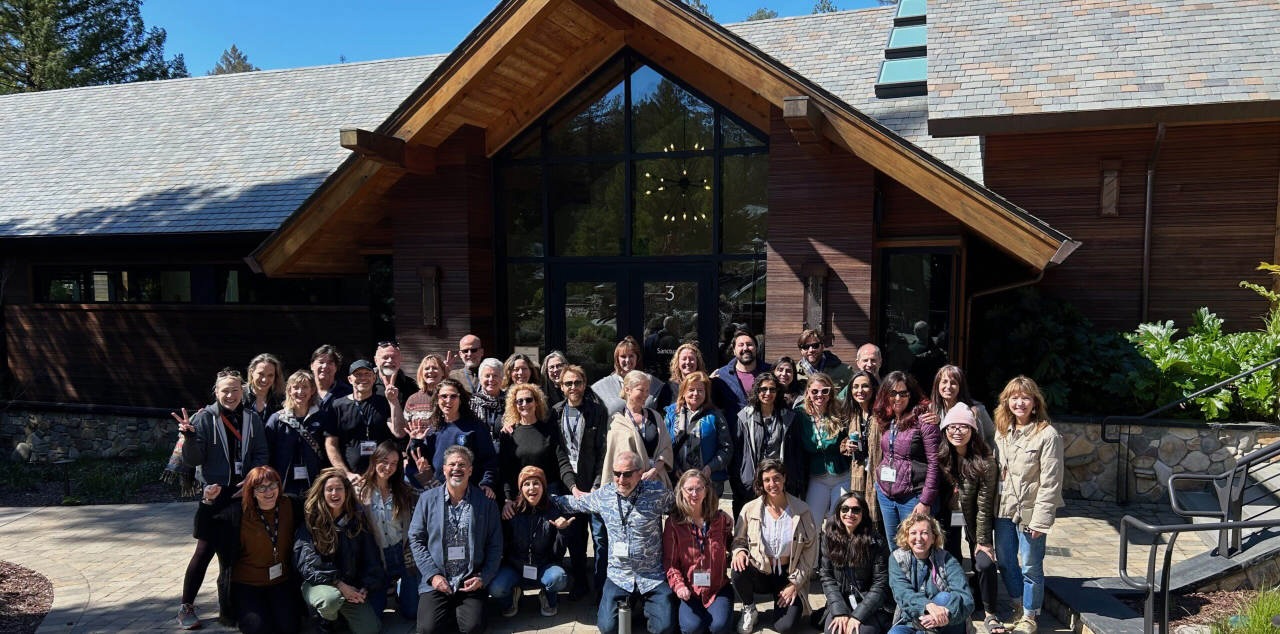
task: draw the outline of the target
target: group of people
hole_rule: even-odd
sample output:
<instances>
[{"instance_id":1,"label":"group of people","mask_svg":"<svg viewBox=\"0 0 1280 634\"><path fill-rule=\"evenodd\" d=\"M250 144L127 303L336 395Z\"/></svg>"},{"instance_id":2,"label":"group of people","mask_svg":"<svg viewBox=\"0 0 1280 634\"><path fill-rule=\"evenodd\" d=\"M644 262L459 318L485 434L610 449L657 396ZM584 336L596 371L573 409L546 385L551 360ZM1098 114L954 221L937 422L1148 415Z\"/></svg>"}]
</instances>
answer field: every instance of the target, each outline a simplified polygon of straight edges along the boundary
<instances>
[{"instance_id":1,"label":"group of people","mask_svg":"<svg viewBox=\"0 0 1280 634\"><path fill-rule=\"evenodd\" d=\"M1001 392L993 417L968 392L961 369L949 364L937 370L927 395L909 372L880 373L881 351L870 343L859 348L852 368L827 349L821 333L807 329L797 337L798 354L770 364L757 357L758 341L747 331L733 334L729 363L709 371L696 342L681 344L672 354L667 381L640 370L642 347L629 336L614 347L612 374L594 380L559 351L537 360L521 354L489 359L478 336L462 337L457 353L424 356L413 379L403 371L397 342L379 342L371 360L355 360L340 380L341 356L331 345L315 349L308 368L284 377L280 360L266 353L251 360L245 374L226 369L215 378L214 403L194 414L177 413L182 458L205 487L195 523L196 546L184 584L179 623L199 627L193 601L213 555L219 557L219 617L247 632L295 632L304 615L323 633L342 618L353 632L376 632L389 602L421 632L485 630L491 601L505 617L517 614L523 594L537 592L541 615L555 616L560 598L598 597L600 631L617 632L620 614L642 610L649 632L752 632L760 620L756 599L769 596L772 628L785 633L808 621L833 634L962 632L970 616L980 614L991 633L1034 634L1043 596L1045 543L1062 500L1062 446L1034 380L1017 376ZM1014 599L1009 613L1000 614L996 600L997 576ZM826 606L814 612L808 594L816 574ZM732 515L719 508L726 491L732 496ZM972 580L960 564L972 561Z\"/></svg>"}]
</instances>

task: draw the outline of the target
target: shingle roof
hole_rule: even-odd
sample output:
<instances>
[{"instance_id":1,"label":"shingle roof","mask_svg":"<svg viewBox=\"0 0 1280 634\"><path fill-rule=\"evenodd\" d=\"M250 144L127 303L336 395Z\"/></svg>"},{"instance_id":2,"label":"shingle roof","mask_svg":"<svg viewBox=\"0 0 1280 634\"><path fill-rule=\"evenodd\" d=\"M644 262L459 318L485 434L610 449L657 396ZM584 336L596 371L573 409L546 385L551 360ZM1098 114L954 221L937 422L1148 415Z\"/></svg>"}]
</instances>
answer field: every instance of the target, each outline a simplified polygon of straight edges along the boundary
<instances>
[{"instance_id":1,"label":"shingle roof","mask_svg":"<svg viewBox=\"0 0 1280 634\"><path fill-rule=\"evenodd\" d=\"M930 117L936 120L1007 115L1275 100L1280 98L1280 2L1273 0L1190 1L1176 0L930 0L928 22L928 76Z\"/></svg>"},{"instance_id":2,"label":"shingle roof","mask_svg":"<svg viewBox=\"0 0 1280 634\"><path fill-rule=\"evenodd\" d=\"M895 7L877 8L725 25L742 38L860 111L871 116L906 139L975 180L982 183L982 165L980 143L976 137L936 138L929 136L927 128L929 113L925 96L883 100L876 97L874 91L889 34L892 27Z\"/></svg>"},{"instance_id":3,"label":"shingle roof","mask_svg":"<svg viewBox=\"0 0 1280 634\"><path fill-rule=\"evenodd\" d=\"M340 127L376 127L445 57L440 55L379 61L0 96L0 136L18 144L0 155L0 236L172 233L275 230L349 153L337 143Z\"/></svg>"}]
</instances>

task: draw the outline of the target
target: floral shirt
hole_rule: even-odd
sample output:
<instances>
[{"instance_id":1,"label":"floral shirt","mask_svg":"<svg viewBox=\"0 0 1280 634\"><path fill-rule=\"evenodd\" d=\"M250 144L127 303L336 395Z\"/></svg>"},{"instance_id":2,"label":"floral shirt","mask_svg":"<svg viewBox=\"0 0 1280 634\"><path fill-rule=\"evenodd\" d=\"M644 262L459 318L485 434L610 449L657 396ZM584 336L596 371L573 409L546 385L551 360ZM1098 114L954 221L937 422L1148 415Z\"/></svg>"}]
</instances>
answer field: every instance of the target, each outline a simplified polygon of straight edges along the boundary
<instances>
[{"instance_id":1,"label":"floral shirt","mask_svg":"<svg viewBox=\"0 0 1280 634\"><path fill-rule=\"evenodd\" d=\"M673 493L657 481L641 481L631 495L626 497L619 494L616 484L612 482L580 498L569 496L552 496L553 502L563 510L571 512L588 512L600 515L609 536L608 579L623 590L646 593L667 582L662 556L663 515L669 513L673 505Z\"/></svg>"}]
</instances>

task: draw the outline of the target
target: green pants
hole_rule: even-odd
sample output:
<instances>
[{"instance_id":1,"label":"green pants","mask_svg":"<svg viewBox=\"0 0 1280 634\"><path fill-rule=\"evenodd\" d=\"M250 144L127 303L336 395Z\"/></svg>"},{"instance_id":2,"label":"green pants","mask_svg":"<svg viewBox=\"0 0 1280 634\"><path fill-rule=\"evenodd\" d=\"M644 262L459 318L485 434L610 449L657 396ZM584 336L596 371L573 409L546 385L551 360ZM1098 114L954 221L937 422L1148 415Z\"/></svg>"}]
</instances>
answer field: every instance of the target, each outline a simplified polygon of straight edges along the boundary
<instances>
[{"instance_id":1,"label":"green pants","mask_svg":"<svg viewBox=\"0 0 1280 634\"><path fill-rule=\"evenodd\" d=\"M302 591L306 603L316 609L320 616L328 621L336 621L340 615L345 618L353 634L376 634L381 628L380 617L367 602L358 604L348 603L334 585L313 585L303 582Z\"/></svg>"}]
</instances>

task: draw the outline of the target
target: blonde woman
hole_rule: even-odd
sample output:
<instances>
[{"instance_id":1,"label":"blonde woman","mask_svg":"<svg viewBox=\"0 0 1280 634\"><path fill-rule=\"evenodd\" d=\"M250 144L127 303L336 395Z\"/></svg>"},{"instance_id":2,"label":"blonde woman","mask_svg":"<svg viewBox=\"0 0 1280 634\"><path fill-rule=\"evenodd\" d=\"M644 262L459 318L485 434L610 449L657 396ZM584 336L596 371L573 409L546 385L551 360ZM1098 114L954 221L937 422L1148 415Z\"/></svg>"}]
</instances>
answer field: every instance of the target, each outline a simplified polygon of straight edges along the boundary
<instances>
[{"instance_id":1,"label":"blonde woman","mask_svg":"<svg viewBox=\"0 0 1280 634\"><path fill-rule=\"evenodd\" d=\"M632 370L623 377L622 387L619 397L624 403L623 409L611 417L605 445L602 474L613 473L613 464L619 453L627 451L636 453L639 457L643 480L657 480L670 490L671 484L668 470L674 461L672 443L664 421L657 411L644 406L649 396L650 374L637 370Z\"/></svg>"},{"instance_id":2,"label":"blonde woman","mask_svg":"<svg viewBox=\"0 0 1280 634\"><path fill-rule=\"evenodd\" d=\"M808 378L804 406L798 413L796 423L799 427L801 446L807 458L808 476L806 502L811 510L821 518L831 514L838 499L849 490L852 458L843 451L848 432L847 420L836 403L836 386L830 377L820 372L813 372Z\"/></svg>"},{"instance_id":3,"label":"blonde woman","mask_svg":"<svg viewBox=\"0 0 1280 634\"><path fill-rule=\"evenodd\" d=\"M324 431L333 425L333 412L328 409L321 409L318 403L316 383L310 371L298 370L290 376L286 385L284 406L267 420L265 430L271 465L283 479L284 492L291 495L303 495L321 471L329 466L329 460L324 448Z\"/></svg>"},{"instance_id":4,"label":"blonde woman","mask_svg":"<svg viewBox=\"0 0 1280 634\"><path fill-rule=\"evenodd\" d=\"M1010 381L1001 392L995 418L997 458L1001 473L994 528L994 538L998 565L1009 595L1013 598L1013 631L1018 634L1034 634L1037 628L1036 619L1043 605L1044 581L1043 561L1048 533L1052 530L1058 508L1062 507L1063 449L1061 438L1050 422L1042 392L1033 380L1019 375Z\"/></svg>"},{"instance_id":5,"label":"blonde woman","mask_svg":"<svg viewBox=\"0 0 1280 634\"><path fill-rule=\"evenodd\" d=\"M669 379L667 383L667 391L674 395L678 394L681 384L687 376L695 372L707 373L707 368L697 342L688 342L677 347L669 365Z\"/></svg>"}]
</instances>

